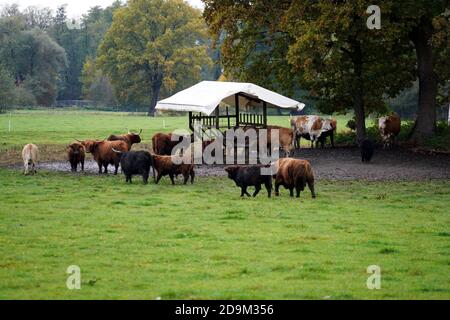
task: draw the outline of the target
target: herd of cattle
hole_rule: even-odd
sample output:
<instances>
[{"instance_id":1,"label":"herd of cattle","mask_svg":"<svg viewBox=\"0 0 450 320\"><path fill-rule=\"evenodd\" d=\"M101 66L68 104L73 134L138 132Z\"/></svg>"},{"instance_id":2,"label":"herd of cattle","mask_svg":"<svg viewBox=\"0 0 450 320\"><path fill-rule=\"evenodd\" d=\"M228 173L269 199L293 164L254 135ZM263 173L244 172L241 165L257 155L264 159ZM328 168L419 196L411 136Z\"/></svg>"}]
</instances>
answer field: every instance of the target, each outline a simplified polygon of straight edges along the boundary
<instances>
[{"instance_id":1,"label":"herd of cattle","mask_svg":"<svg viewBox=\"0 0 450 320\"><path fill-rule=\"evenodd\" d=\"M152 137L152 148L151 152L143 151L131 151L132 145L141 142L140 133L130 132L120 135L110 135L106 140L79 140L67 146L67 158L71 166L71 171L76 172L79 164L83 172L86 153L91 153L99 169L99 174L108 172L108 166L113 165L115 170L113 174L117 174L120 165L127 182L132 182L132 175L142 175L144 184L147 184L151 168L156 184L164 176L169 176L173 185L175 178L179 175L184 176L184 185L190 180L193 184L195 175L193 161L178 161L174 160L173 150L180 141L174 141L172 134L158 133ZM253 185L255 189L253 196L256 196L264 184L270 198L272 189L272 176L275 182L275 194L279 196L279 187L283 186L290 191L290 197L294 196L294 188L298 197L307 184L313 198L315 197L314 184L314 175L311 165L307 160L289 158L292 149L300 147L300 138L311 140L311 147L317 146L320 142L322 149L328 136L334 148L334 136L337 126L337 120L308 115L295 117L290 119L291 129L278 126L267 126L268 143L270 143L271 131L275 129L279 130L279 147L285 152L286 157L277 160L274 164L276 169L273 175L261 172L271 166L257 165L235 165L224 167L229 177L241 188L241 196L250 196L246 188ZM391 147L395 138L400 133L400 118L396 113L379 119L379 130L384 147ZM38 159L38 147L33 144L28 144L23 148L22 155L24 166L24 174L36 173L36 166ZM367 138L360 142L362 162L370 162L374 150L373 142ZM201 146L204 148L213 141L204 141ZM182 156L192 158L192 154L187 153Z\"/></svg>"}]
</instances>

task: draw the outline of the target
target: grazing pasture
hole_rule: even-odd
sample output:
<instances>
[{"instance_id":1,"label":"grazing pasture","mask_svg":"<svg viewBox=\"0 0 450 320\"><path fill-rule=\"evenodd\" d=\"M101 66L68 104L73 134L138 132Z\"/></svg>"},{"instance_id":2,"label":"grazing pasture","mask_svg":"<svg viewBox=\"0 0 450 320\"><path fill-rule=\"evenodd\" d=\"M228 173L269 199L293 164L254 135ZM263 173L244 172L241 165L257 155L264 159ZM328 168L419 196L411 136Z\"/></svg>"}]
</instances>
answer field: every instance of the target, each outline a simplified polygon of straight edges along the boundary
<instances>
[{"instance_id":1,"label":"grazing pasture","mask_svg":"<svg viewBox=\"0 0 450 320\"><path fill-rule=\"evenodd\" d=\"M125 127L134 130L143 129L143 143L132 146L133 150L146 149L153 133L187 127L186 117L152 118L111 113L64 111L34 111L12 114L12 131L8 132L9 114L0 116L0 299L120 299L231 299L450 299L449 269L450 263L450 182L447 165L438 158L428 165L443 163L434 173L443 170L441 179L425 180L431 175L409 176L409 181L398 180L396 174L400 168L395 152L404 160L404 172L412 168L416 160L398 150L377 150L371 165L362 165L357 150L342 152L330 149L297 151L297 155L310 160L319 177L315 186L317 198L312 200L309 192L304 192L299 199L291 199L287 190L281 188L281 196L269 198L265 195L241 199L233 181L223 176L206 176L200 172L194 184L183 185L180 176L173 187L168 179L162 179L157 186L150 177L148 185L143 185L139 179L132 185L126 184L123 175L100 175L91 172L72 174L67 162L67 172L49 171L43 164L34 176L21 175L21 149L28 141L38 145L43 160L64 160L66 146L75 139L104 138L113 133L124 133ZM334 171L338 173L349 168L358 173L392 165L396 166L377 181L331 179ZM368 290L366 268L378 264L381 268L381 290ZM81 290L68 290L66 268L77 264L81 269ZM269 123L288 127L288 117L269 117ZM344 129L347 120L338 118L338 131ZM88 155L87 167L91 166L92 156Z\"/></svg>"},{"instance_id":2,"label":"grazing pasture","mask_svg":"<svg viewBox=\"0 0 450 320\"><path fill-rule=\"evenodd\" d=\"M188 121L187 116L173 117L162 117L150 118L141 113L137 114L91 111L85 111L43 110L38 111L14 111L11 116L7 114L0 114L0 164L11 163L25 144L31 141L39 146L44 160L63 160L63 154L62 149L75 139L90 139L94 138L105 139L111 134L126 133L125 128L136 131L141 128L143 129L141 144L137 144L133 148L139 149L146 145L150 146L152 135L158 132L170 132L176 129L187 129ZM278 125L289 127L289 116L272 116L268 118L269 124ZM349 130L344 126L350 117L338 116L338 133L342 130ZM11 119L11 132L8 132L9 123ZM308 146L307 142L303 140L304 145Z\"/></svg>"},{"instance_id":3,"label":"grazing pasture","mask_svg":"<svg viewBox=\"0 0 450 320\"><path fill-rule=\"evenodd\" d=\"M194 185L170 185L169 179L163 179L159 185L125 184L123 177L40 172L35 177L23 176L15 170L0 169L0 251L2 259L0 266L0 299L47 298L75 299L79 298L196 299L204 298L223 299L282 299L315 298L345 299L349 298L448 299L450 295L449 273L450 259L450 214L448 208L450 201L450 181L381 183L349 182L321 182L317 184L317 198L312 200L309 194L298 200L292 200L285 191L280 197L240 198L233 181L225 178L199 178ZM382 290L368 290L366 286L366 268L373 264L380 265L382 272ZM81 266L82 290L69 291L66 287L66 268L73 264Z\"/></svg>"}]
</instances>

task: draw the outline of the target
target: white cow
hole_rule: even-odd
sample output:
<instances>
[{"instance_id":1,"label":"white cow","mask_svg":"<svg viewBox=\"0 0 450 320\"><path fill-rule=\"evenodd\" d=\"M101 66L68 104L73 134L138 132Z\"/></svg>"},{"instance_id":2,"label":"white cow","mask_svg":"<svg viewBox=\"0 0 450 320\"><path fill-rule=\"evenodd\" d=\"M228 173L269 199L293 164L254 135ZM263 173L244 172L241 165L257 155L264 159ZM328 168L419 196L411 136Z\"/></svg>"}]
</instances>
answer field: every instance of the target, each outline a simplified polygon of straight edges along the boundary
<instances>
[{"instance_id":1,"label":"white cow","mask_svg":"<svg viewBox=\"0 0 450 320\"><path fill-rule=\"evenodd\" d=\"M31 173L34 174L36 173L36 167L38 160L38 147L35 145L30 143L30 144L25 145L22 151L22 155L24 166L24 174L28 174L29 172L29 167L31 164Z\"/></svg>"}]
</instances>

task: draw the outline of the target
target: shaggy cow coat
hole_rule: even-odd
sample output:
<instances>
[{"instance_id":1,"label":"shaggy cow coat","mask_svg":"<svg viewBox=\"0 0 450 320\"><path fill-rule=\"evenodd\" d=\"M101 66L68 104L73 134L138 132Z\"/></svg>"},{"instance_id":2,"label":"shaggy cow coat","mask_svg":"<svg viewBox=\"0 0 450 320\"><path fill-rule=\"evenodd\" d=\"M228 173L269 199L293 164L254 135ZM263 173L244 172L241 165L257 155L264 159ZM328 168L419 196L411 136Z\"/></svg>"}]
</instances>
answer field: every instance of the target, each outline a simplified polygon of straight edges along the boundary
<instances>
[{"instance_id":1,"label":"shaggy cow coat","mask_svg":"<svg viewBox=\"0 0 450 320\"><path fill-rule=\"evenodd\" d=\"M77 169L79 163L81 166L81 170L84 171L85 153L85 149L83 145L80 143L76 142L67 146L66 150L67 152L67 160L70 162L71 166L71 171L76 173Z\"/></svg>"},{"instance_id":2,"label":"shaggy cow coat","mask_svg":"<svg viewBox=\"0 0 450 320\"><path fill-rule=\"evenodd\" d=\"M178 156L170 156L152 155L153 159L154 167L157 173L156 184L160 181L161 177L168 175L170 178L173 185L175 184L174 177L177 177L180 173L184 178L184 184L186 184L190 176L191 179L191 185L194 181L195 174L194 169L194 163L183 163L177 164L176 160L180 159L174 159Z\"/></svg>"},{"instance_id":3,"label":"shaggy cow coat","mask_svg":"<svg viewBox=\"0 0 450 320\"><path fill-rule=\"evenodd\" d=\"M80 142L85 148L87 152L92 154L99 167L99 174L103 173L102 172L102 168L104 168L104 174L108 173L107 168L109 164L114 165L115 169L114 175L117 175L119 164L120 166L120 154L113 151L113 148L118 151L123 152L128 152L128 144L123 141L107 141L87 140Z\"/></svg>"},{"instance_id":4,"label":"shaggy cow coat","mask_svg":"<svg viewBox=\"0 0 450 320\"><path fill-rule=\"evenodd\" d=\"M300 192L303 191L307 183L311 193L312 197L315 198L316 197L314 189L314 175L312 167L308 161L299 159L287 158L276 160L275 167L277 171L274 175L275 181L275 195L278 196L279 194L279 187L283 186L290 191L290 196L293 197L293 192L295 188L296 192L297 199L300 195Z\"/></svg>"},{"instance_id":5,"label":"shaggy cow coat","mask_svg":"<svg viewBox=\"0 0 450 320\"><path fill-rule=\"evenodd\" d=\"M22 151L22 157L24 165L24 169L23 173L26 175L30 172L29 168L31 165L31 173L33 174L37 173L36 168L36 166L38 162L38 147L35 145L30 143L30 144L25 145Z\"/></svg>"},{"instance_id":6,"label":"shaggy cow coat","mask_svg":"<svg viewBox=\"0 0 450 320\"><path fill-rule=\"evenodd\" d=\"M223 168L228 174L228 178L232 179L241 190L241 197L245 195L250 196L250 195L247 191L247 186L255 186L255 191L253 197L257 195L261 189L261 185L264 184L266 189L268 193L268 197L271 197L272 183L272 175L263 175L261 171L262 167L257 165L251 166L242 166L234 165Z\"/></svg>"}]
</instances>

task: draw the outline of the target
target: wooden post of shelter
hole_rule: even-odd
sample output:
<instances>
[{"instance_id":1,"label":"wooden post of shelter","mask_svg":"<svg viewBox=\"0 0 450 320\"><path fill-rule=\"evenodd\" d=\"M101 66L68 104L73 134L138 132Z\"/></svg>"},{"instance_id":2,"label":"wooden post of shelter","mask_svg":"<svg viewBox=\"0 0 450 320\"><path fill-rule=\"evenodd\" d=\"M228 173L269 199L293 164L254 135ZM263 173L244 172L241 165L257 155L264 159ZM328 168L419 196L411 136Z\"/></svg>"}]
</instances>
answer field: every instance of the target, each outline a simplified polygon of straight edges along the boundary
<instances>
[{"instance_id":1,"label":"wooden post of shelter","mask_svg":"<svg viewBox=\"0 0 450 320\"><path fill-rule=\"evenodd\" d=\"M220 116L219 118L220 114L219 105L218 105L215 110L215 123L216 121L215 125L216 129L219 129L220 127Z\"/></svg>"},{"instance_id":2,"label":"wooden post of shelter","mask_svg":"<svg viewBox=\"0 0 450 320\"><path fill-rule=\"evenodd\" d=\"M267 126L267 105L266 101L263 101L263 127L266 128Z\"/></svg>"}]
</instances>

